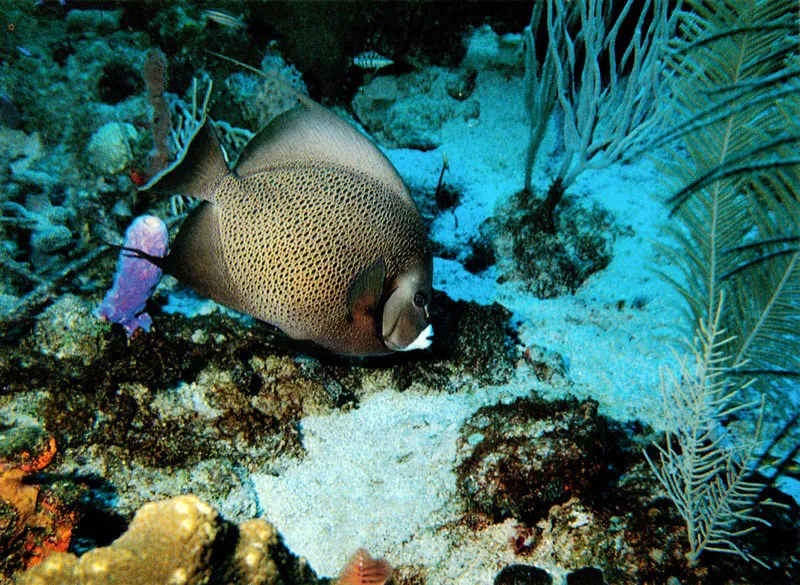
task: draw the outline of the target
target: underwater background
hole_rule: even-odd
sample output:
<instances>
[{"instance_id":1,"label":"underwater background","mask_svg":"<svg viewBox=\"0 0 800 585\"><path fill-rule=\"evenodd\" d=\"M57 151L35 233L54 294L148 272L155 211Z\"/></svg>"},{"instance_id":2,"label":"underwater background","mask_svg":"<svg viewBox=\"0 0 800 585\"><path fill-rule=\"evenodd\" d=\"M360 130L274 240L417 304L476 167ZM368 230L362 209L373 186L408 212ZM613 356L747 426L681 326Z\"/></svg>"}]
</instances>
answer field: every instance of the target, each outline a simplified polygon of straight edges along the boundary
<instances>
[{"instance_id":1,"label":"underwater background","mask_svg":"<svg viewBox=\"0 0 800 585\"><path fill-rule=\"evenodd\" d=\"M454 584L790 584L800 582L800 158L800 13L796 0L536 0L532 2L431 2L0 0L0 583ZM275 328L201 296L139 257L137 273L119 247L137 216L156 216L173 238L198 201L186 196L159 196L139 189L183 157L204 115L211 120L231 162L255 134L307 95L371 138L405 181L428 231L433 258L432 345L426 349L365 358L336 355L291 339Z\"/></svg>"}]
</instances>

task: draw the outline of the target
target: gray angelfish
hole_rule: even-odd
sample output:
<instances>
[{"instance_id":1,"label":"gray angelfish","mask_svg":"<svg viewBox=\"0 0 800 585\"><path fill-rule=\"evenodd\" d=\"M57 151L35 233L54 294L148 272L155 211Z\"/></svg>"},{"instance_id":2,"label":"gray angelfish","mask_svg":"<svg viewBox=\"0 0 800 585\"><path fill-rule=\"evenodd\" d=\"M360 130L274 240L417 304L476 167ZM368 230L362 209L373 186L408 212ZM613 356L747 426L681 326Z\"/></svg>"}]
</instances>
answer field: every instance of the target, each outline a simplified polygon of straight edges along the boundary
<instances>
[{"instance_id":1,"label":"gray angelfish","mask_svg":"<svg viewBox=\"0 0 800 585\"><path fill-rule=\"evenodd\" d=\"M394 167L368 138L309 98L302 98L301 105L276 118L247 144L233 169L229 169L211 123L204 118L182 156L143 188L159 193L188 195L202 200L184 222L168 256L158 262L163 270L207 297L276 326L293 339L308 340L338 354L371 355L429 347L433 331L427 312L432 293L432 254L426 230L408 190Z\"/></svg>"}]
</instances>

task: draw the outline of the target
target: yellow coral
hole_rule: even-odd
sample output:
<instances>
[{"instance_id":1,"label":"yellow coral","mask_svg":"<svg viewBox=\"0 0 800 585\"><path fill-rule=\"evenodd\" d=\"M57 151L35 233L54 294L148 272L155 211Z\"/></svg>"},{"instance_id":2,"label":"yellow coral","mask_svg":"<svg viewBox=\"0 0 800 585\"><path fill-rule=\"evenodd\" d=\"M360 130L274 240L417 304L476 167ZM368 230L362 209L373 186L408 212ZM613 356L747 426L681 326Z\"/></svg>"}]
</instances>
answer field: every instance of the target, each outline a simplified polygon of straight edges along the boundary
<instances>
[{"instance_id":1,"label":"yellow coral","mask_svg":"<svg viewBox=\"0 0 800 585\"><path fill-rule=\"evenodd\" d=\"M287 582L287 575L291 573L295 585L319 583L304 561L294 559L284 545L276 529L264 519L248 520L239 526L234 551L222 546L218 539L223 534L232 535L236 530L223 529L223 523L215 509L194 496L188 495L145 505L136 514L127 532L107 547L98 548L88 552L79 559L71 554L55 553L43 563L20 576L17 585L156 585L209 585L214 570L215 583L235 583L241 585L279 585ZM212 548L216 555L212 566ZM222 550L227 551L227 556L220 554Z\"/></svg>"},{"instance_id":2,"label":"yellow coral","mask_svg":"<svg viewBox=\"0 0 800 585\"><path fill-rule=\"evenodd\" d=\"M79 559L71 555L55 555L40 567L21 575L19 585L34 585L58 583L73 583L77 585L108 585L119 582L119 577L124 574L126 585L148 585L154 583L166 583L181 585L207 582L210 577L210 562L212 547L220 528L220 521L217 512L194 496L188 495L145 505L136 514L127 532L109 546L92 550Z\"/></svg>"}]
</instances>

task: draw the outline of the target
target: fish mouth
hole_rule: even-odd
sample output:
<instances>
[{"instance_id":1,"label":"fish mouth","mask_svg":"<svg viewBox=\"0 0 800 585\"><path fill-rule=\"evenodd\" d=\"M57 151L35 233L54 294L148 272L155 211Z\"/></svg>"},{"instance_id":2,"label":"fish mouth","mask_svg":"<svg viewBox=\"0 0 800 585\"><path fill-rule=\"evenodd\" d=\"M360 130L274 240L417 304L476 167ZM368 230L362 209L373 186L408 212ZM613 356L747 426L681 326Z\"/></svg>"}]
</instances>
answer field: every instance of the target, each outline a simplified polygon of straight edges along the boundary
<instances>
[{"instance_id":1,"label":"fish mouth","mask_svg":"<svg viewBox=\"0 0 800 585\"><path fill-rule=\"evenodd\" d=\"M431 346L434 333L432 324L428 324L420 333L415 340L405 347L392 347L390 348L396 351L410 351L418 349L425 349Z\"/></svg>"}]
</instances>

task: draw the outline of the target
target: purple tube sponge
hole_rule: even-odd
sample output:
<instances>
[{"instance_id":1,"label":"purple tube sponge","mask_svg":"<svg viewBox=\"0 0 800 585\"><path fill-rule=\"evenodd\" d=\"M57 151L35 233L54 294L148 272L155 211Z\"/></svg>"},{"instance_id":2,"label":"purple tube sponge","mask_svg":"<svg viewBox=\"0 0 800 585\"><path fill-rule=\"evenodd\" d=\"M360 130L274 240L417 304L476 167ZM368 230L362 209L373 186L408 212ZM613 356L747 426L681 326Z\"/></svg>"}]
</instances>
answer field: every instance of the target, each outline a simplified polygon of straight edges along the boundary
<instances>
[{"instance_id":1,"label":"purple tube sponge","mask_svg":"<svg viewBox=\"0 0 800 585\"><path fill-rule=\"evenodd\" d=\"M102 303L95 313L100 319L123 325L130 339L140 327L149 333L152 318L144 311L146 303L151 296L162 275L162 270L149 261L122 250L120 254L113 286L107 293ZM163 257L167 254L169 235L165 223L157 217L150 215L137 217L126 231L124 247L135 249L155 257Z\"/></svg>"}]
</instances>

